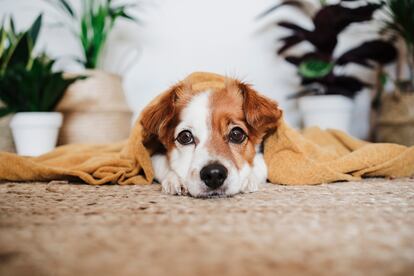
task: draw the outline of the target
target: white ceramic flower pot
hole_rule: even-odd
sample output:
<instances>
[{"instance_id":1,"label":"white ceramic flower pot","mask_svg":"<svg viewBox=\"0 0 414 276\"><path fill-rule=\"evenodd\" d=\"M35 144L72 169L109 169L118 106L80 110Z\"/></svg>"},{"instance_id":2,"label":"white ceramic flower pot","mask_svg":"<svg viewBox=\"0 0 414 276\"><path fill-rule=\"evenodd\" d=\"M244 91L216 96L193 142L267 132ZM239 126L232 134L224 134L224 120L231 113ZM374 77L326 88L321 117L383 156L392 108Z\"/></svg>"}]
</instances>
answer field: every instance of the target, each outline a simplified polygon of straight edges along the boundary
<instances>
[{"instance_id":1,"label":"white ceramic flower pot","mask_svg":"<svg viewBox=\"0 0 414 276\"><path fill-rule=\"evenodd\" d=\"M344 96L338 95L325 95L319 96L308 96L300 98L298 103L300 111L301 112L305 127L317 126L323 129L331 128L340 130L350 133L351 119L354 105L354 101Z\"/></svg>"},{"instance_id":2,"label":"white ceramic flower pot","mask_svg":"<svg viewBox=\"0 0 414 276\"><path fill-rule=\"evenodd\" d=\"M61 113L57 112L21 112L15 114L11 120L10 125L17 152L19 155L36 156L43 154L50 151L55 148L57 141L59 129L61 126L63 117Z\"/></svg>"}]
</instances>

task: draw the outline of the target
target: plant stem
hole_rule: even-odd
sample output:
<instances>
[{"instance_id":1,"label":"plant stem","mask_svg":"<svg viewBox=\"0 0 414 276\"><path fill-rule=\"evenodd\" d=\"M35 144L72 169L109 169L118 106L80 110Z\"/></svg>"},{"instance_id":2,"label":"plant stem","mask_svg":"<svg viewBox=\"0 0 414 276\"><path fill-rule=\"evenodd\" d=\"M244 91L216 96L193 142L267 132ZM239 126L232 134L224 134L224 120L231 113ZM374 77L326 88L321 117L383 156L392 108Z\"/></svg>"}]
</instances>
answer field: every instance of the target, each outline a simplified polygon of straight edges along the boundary
<instances>
[{"instance_id":1,"label":"plant stem","mask_svg":"<svg viewBox=\"0 0 414 276\"><path fill-rule=\"evenodd\" d=\"M409 71L410 85L411 87L409 88L414 89L414 46L413 44L409 44L408 46L407 44L407 55Z\"/></svg>"}]
</instances>

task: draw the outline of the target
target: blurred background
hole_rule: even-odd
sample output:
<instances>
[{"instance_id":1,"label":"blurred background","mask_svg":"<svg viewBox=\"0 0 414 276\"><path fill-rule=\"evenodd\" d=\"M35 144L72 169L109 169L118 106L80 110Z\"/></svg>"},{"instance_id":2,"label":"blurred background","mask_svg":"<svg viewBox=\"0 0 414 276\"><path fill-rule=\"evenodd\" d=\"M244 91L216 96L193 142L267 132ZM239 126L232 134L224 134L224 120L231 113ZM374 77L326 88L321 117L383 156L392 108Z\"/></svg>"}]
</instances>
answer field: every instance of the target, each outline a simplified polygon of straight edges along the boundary
<instances>
[{"instance_id":1,"label":"blurred background","mask_svg":"<svg viewBox=\"0 0 414 276\"><path fill-rule=\"evenodd\" d=\"M304 126L303 112L298 109L298 101L286 99L303 88L297 67L286 61L283 55L278 55L277 51L284 44L280 39L292 33L291 29L277 25L276 22L289 21L309 30L313 29L312 16L308 16L296 5L284 5L263 16L264 11L284 2L277 0L173 0L156 0L124 1L111 1L118 5L125 4L128 15L135 20L124 18L115 21L106 41L96 68L120 76L127 106L133 111L132 119L136 117L145 105L158 94L193 71L209 71L238 78L253 84L258 91L278 101L285 112L285 118L293 126L297 128ZM60 0L0 0L0 15L3 20L12 16L17 30L27 29L39 14L43 13L43 23L34 52L45 52L52 58L57 60L54 67L65 72L81 72L85 69L81 64L76 62L83 54L81 45L69 27L68 18L56 4ZM371 139L371 103L378 71L351 62L335 70L341 74L351 74L363 79L363 83L371 83L372 87L362 87L359 92L352 95L352 123L347 131L353 135L363 139ZM368 40L376 38L382 25L381 19L381 11L370 14L370 20L351 24L338 34L338 42L333 52L333 56L337 56ZM300 55L314 47L307 40L291 48L289 53ZM301 1L314 6L314 13L324 5L337 5L340 1L310 1ZM357 7L381 1L342 1L346 7ZM66 0L72 9L78 11L83 9L86 1ZM386 65L391 75L395 75L395 64L388 61ZM385 85L386 91L395 89L391 81ZM293 3L298 1L283 1Z\"/></svg>"}]
</instances>

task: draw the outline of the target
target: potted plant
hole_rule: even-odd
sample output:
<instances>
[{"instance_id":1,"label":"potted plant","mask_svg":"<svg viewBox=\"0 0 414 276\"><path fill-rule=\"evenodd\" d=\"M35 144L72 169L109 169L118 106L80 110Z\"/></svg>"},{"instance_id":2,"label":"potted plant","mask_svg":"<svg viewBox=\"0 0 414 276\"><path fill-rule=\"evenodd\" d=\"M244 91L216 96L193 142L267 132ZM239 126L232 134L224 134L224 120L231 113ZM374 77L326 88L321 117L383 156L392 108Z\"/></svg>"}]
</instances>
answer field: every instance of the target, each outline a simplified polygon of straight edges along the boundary
<instances>
[{"instance_id":1,"label":"potted plant","mask_svg":"<svg viewBox=\"0 0 414 276\"><path fill-rule=\"evenodd\" d=\"M83 55L75 60L87 70L81 74L87 75L88 79L79 81L70 87L57 109L65 115L63 124L59 139L59 144L76 143L107 143L125 139L129 136L131 124L132 113L126 102L125 96L123 92L122 77L118 74L102 70L102 54L109 36L116 22L120 19L136 22L136 19L128 14L127 10L136 5L130 2L111 0L83 0L79 10L72 6L68 0L44 0L54 6L59 13L64 19L61 24L68 28L79 43ZM131 57L129 52L124 55Z\"/></svg>"},{"instance_id":2,"label":"potted plant","mask_svg":"<svg viewBox=\"0 0 414 276\"><path fill-rule=\"evenodd\" d=\"M395 89L393 93L382 94L383 87L379 84L379 92L376 98L375 106L378 110L378 114L376 132L376 140L380 142L389 142L403 144L409 146L414 145L414 0L385 0L381 2L385 5L385 15L382 33L395 38L400 51L400 57L398 61L396 76L394 84ZM408 73L404 77L401 69L407 69Z\"/></svg>"},{"instance_id":3,"label":"potted plant","mask_svg":"<svg viewBox=\"0 0 414 276\"><path fill-rule=\"evenodd\" d=\"M10 124L18 154L32 156L39 155L53 149L56 143L59 128L62 122L62 113L52 112L64 94L68 86L80 77L65 78L62 72L54 72L52 68L55 61L50 59L44 54L36 56L33 52L42 22L41 14L28 30L23 32L16 32L12 18L8 30L4 24L0 30L0 99L3 105L0 109L0 117L10 114L15 113L11 120Z\"/></svg>"},{"instance_id":4,"label":"potted plant","mask_svg":"<svg viewBox=\"0 0 414 276\"><path fill-rule=\"evenodd\" d=\"M305 126L317 125L323 128L334 128L350 132L351 115L353 111L355 95L365 87L371 86L366 82L354 76L343 73L340 69L351 63L357 64L369 68L373 68L378 64L384 65L394 60L396 56L395 47L389 42L377 39L365 42L358 46L343 53L338 56L334 54L337 47L338 37L346 28L352 24L371 20L374 12L380 8L382 4L366 3L357 7L348 7L344 4L345 0L335 4L328 4L324 1L320 1L321 7L317 9L309 9L309 2L290 0L274 6L260 16L266 15L281 7L291 5L311 15L314 28L310 30L289 21L278 22L279 26L292 31L291 35L281 38L282 45L278 50L278 54L283 55L285 60L297 67L297 71L301 79L302 90L290 96L289 98L299 98L299 108L303 116ZM312 45L313 49L299 56L285 55L286 51L305 41Z\"/></svg>"}]
</instances>

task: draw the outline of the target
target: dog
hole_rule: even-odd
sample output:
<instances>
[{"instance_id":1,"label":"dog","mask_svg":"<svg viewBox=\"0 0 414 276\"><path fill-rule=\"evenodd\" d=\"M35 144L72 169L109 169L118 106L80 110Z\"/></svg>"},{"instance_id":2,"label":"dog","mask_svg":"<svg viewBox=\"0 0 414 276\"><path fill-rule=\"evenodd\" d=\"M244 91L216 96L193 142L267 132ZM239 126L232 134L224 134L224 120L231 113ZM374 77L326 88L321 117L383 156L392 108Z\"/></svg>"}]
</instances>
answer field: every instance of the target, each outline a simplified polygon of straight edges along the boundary
<instances>
[{"instance_id":1,"label":"dog","mask_svg":"<svg viewBox=\"0 0 414 276\"><path fill-rule=\"evenodd\" d=\"M154 170L155 179L161 183L163 192L175 195L189 195L195 197L231 196L237 194L257 191L260 184L266 182L267 176L267 168L261 151L264 138L275 131L282 113L276 102L260 94L249 85L239 80L210 73L195 73L173 86L154 100L150 105L143 110L140 120L144 132L143 141L145 146L149 149Z\"/></svg>"}]
</instances>

